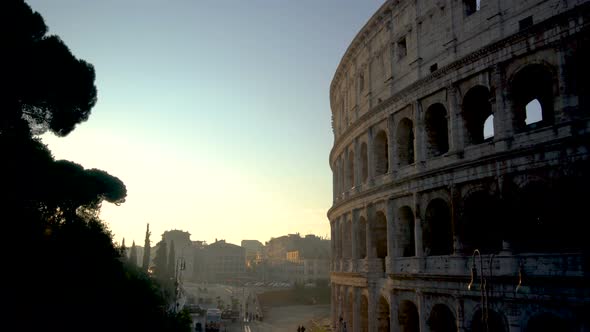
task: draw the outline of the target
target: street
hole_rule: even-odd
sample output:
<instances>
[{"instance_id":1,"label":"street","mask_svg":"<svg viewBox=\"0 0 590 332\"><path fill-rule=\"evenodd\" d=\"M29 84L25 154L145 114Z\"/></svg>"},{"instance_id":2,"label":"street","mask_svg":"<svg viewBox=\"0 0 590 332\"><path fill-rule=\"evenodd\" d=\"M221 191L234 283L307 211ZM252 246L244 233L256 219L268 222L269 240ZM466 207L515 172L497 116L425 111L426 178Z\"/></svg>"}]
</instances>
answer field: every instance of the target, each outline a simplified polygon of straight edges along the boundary
<instances>
[{"instance_id":1,"label":"street","mask_svg":"<svg viewBox=\"0 0 590 332\"><path fill-rule=\"evenodd\" d=\"M201 298L205 302L209 303L201 303L203 308L213 308L217 307L219 302L223 305L231 304L232 297L239 300L240 306L240 319L234 323L229 320L222 320L223 326L220 332L296 332L299 325L304 325L320 317L325 317L329 315L330 309L329 305L306 305L265 308L263 320L256 320L256 314L260 315L264 313L256 301L256 292L261 292L265 290L248 287L241 287L213 284L203 284L185 283L184 287L187 293L197 299ZM205 317L196 314L192 314L193 322L193 332L196 323L201 322L204 332L205 321ZM246 318L244 313L250 313L254 319L250 319L249 314ZM311 326L306 326L307 331L311 331Z\"/></svg>"}]
</instances>

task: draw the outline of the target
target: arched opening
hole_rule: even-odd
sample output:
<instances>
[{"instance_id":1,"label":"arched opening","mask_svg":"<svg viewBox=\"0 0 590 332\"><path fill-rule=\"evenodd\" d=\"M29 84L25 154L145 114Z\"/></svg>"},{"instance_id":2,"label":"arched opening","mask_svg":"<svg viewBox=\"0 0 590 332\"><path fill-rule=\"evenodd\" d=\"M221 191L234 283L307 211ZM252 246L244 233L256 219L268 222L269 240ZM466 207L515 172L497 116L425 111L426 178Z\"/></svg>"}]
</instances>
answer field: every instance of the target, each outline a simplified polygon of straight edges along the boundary
<instances>
[{"instance_id":1,"label":"arched opening","mask_svg":"<svg viewBox=\"0 0 590 332\"><path fill-rule=\"evenodd\" d=\"M407 206L401 207L398 212L399 220L398 244L401 250L402 257L410 257L415 256L415 236L414 231L415 227L414 216L411 208Z\"/></svg>"},{"instance_id":2,"label":"arched opening","mask_svg":"<svg viewBox=\"0 0 590 332\"><path fill-rule=\"evenodd\" d=\"M359 222L359 231L358 235L359 237L358 241L359 245L358 247L359 253L359 257L364 260L367 256L367 246L366 241L367 227L367 223L365 218L361 216Z\"/></svg>"},{"instance_id":3,"label":"arched opening","mask_svg":"<svg viewBox=\"0 0 590 332\"><path fill-rule=\"evenodd\" d=\"M448 205L443 199L433 199L428 205L426 209L423 231L423 244L424 254L428 256L448 255L453 253L453 243L450 213Z\"/></svg>"},{"instance_id":4,"label":"arched opening","mask_svg":"<svg viewBox=\"0 0 590 332\"><path fill-rule=\"evenodd\" d=\"M373 233L375 241L376 251L377 258L384 259L387 255L387 225L386 218L383 212L379 211L375 213L375 219L374 224Z\"/></svg>"},{"instance_id":5,"label":"arched opening","mask_svg":"<svg viewBox=\"0 0 590 332\"><path fill-rule=\"evenodd\" d=\"M475 86L466 93L463 102L463 107L462 114L466 131L466 143L471 145L483 143L486 138L485 127L486 122L492 114L492 109L490 101L490 93L487 87L483 86ZM491 127L492 137L493 135L493 121Z\"/></svg>"},{"instance_id":6,"label":"arched opening","mask_svg":"<svg viewBox=\"0 0 590 332\"><path fill-rule=\"evenodd\" d=\"M377 314L378 326L378 331L381 332L389 332L390 330L390 313L389 304L386 299L382 296L381 296L379 300L378 310Z\"/></svg>"},{"instance_id":7,"label":"arched opening","mask_svg":"<svg viewBox=\"0 0 590 332\"><path fill-rule=\"evenodd\" d=\"M354 152L353 150L349 150L347 156L347 188L351 188L354 187L355 183L354 168Z\"/></svg>"},{"instance_id":8,"label":"arched opening","mask_svg":"<svg viewBox=\"0 0 590 332\"><path fill-rule=\"evenodd\" d=\"M457 332L457 329L455 317L451 310L444 304L436 304L432 309L429 317L427 321L431 332Z\"/></svg>"},{"instance_id":9,"label":"arched opening","mask_svg":"<svg viewBox=\"0 0 590 332\"><path fill-rule=\"evenodd\" d=\"M565 332L569 332L573 331L572 327L566 320L559 317L555 315L548 313L543 313L533 317L528 321L527 326L525 332L552 332L556 331Z\"/></svg>"},{"instance_id":10,"label":"arched opening","mask_svg":"<svg viewBox=\"0 0 590 332\"><path fill-rule=\"evenodd\" d=\"M401 332L419 332L419 316L417 308L411 301L405 300L401 302L398 311L398 320L400 327Z\"/></svg>"},{"instance_id":11,"label":"arched opening","mask_svg":"<svg viewBox=\"0 0 590 332\"><path fill-rule=\"evenodd\" d=\"M388 162L388 151L387 134L383 131L379 131L374 140L375 165L375 175L382 175L387 173L389 167Z\"/></svg>"},{"instance_id":12,"label":"arched opening","mask_svg":"<svg viewBox=\"0 0 590 332\"><path fill-rule=\"evenodd\" d=\"M518 251L525 252L545 252L559 251L569 248L568 243L570 237L567 234L573 231L564 226L570 222L563 217L564 211L560 211L560 197L556 197L552 192L544 183L538 182L533 182L523 187L519 192L515 206L516 210L515 224L510 228L515 234L511 236L515 241L514 245Z\"/></svg>"},{"instance_id":13,"label":"arched opening","mask_svg":"<svg viewBox=\"0 0 590 332\"><path fill-rule=\"evenodd\" d=\"M361 156L360 154L361 162L361 177L362 183L366 183L368 178L368 156L367 147L366 143L362 142L360 150Z\"/></svg>"},{"instance_id":14,"label":"arched opening","mask_svg":"<svg viewBox=\"0 0 590 332\"><path fill-rule=\"evenodd\" d=\"M487 313L479 309L474 313L472 321L471 330L473 332L508 332L506 320L504 316L491 309L487 309Z\"/></svg>"},{"instance_id":15,"label":"arched opening","mask_svg":"<svg viewBox=\"0 0 590 332\"><path fill-rule=\"evenodd\" d=\"M554 121L553 96L554 97L553 89L554 81L552 73L545 67L539 64L533 64L527 66L516 73L511 83L510 95L514 105L514 125L517 130L532 129L552 124Z\"/></svg>"},{"instance_id":16,"label":"arched opening","mask_svg":"<svg viewBox=\"0 0 590 332\"><path fill-rule=\"evenodd\" d=\"M407 118L403 118L399 123L397 127L397 153L399 165L402 166L408 165L414 163L415 159L414 154L414 135L413 122Z\"/></svg>"},{"instance_id":17,"label":"arched opening","mask_svg":"<svg viewBox=\"0 0 590 332\"><path fill-rule=\"evenodd\" d=\"M459 228L458 232L464 249L468 253L470 253L477 248L482 253L494 253L502 249L502 226L500 222L500 205L496 198L485 191L481 190L471 194L464 199Z\"/></svg>"},{"instance_id":18,"label":"arched opening","mask_svg":"<svg viewBox=\"0 0 590 332\"><path fill-rule=\"evenodd\" d=\"M368 300L366 296L362 294L361 298L360 319L360 331L363 332L368 332Z\"/></svg>"},{"instance_id":19,"label":"arched opening","mask_svg":"<svg viewBox=\"0 0 590 332\"><path fill-rule=\"evenodd\" d=\"M440 102L432 105L427 109L425 119L425 126L427 137L427 148L428 158L439 156L447 152L449 148L448 137L447 110Z\"/></svg>"}]
</instances>

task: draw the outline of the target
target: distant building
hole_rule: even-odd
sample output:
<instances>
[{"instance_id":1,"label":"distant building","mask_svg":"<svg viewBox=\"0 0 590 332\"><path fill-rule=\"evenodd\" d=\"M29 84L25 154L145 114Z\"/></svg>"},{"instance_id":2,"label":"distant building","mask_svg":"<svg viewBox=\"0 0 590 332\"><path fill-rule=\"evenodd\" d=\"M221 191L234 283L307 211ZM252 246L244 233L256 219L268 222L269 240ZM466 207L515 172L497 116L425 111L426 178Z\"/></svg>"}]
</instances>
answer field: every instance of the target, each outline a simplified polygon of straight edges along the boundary
<instances>
[{"instance_id":1,"label":"distant building","mask_svg":"<svg viewBox=\"0 0 590 332\"><path fill-rule=\"evenodd\" d=\"M178 230L171 230L167 231L162 234L162 239L166 242L169 251L173 240L175 253L177 261L183 260L184 262L185 268L182 272L184 278L189 280L193 278L194 268L194 250L190 236L191 235L189 232Z\"/></svg>"},{"instance_id":2,"label":"distant building","mask_svg":"<svg viewBox=\"0 0 590 332\"><path fill-rule=\"evenodd\" d=\"M302 237L298 234L290 234L276 238L273 238L267 242L264 248L264 262L263 267L264 279L289 282L311 282L321 279L329 279L330 249L330 240L323 239L311 234Z\"/></svg>"},{"instance_id":3,"label":"distant building","mask_svg":"<svg viewBox=\"0 0 590 332\"><path fill-rule=\"evenodd\" d=\"M246 270L246 251L243 247L228 243L224 240L220 240L208 245L203 245L199 248L195 248L195 258L194 262L195 266L194 272L197 279L202 281L223 283L244 278Z\"/></svg>"},{"instance_id":4,"label":"distant building","mask_svg":"<svg viewBox=\"0 0 590 332\"><path fill-rule=\"evenodd\" d=\"M264 246L260 241L256 240L241 240L241 247L245 248L246 256L245 254L246 260L246 268L252 268L259 258L262 257L262 253Z\"/></svg>"}]
</instances>

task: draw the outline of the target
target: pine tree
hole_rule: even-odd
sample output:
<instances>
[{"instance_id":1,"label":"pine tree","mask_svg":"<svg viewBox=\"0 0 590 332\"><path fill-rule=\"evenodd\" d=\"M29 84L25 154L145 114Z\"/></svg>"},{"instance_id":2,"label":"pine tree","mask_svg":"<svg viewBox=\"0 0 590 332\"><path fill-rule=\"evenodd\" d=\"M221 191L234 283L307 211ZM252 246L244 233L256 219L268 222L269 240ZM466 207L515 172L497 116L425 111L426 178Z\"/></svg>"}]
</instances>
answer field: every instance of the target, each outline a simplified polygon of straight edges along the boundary
<instances>
[{"instance_id":1,"label":"pine tree","mask_svg":"<svg viewBox=\"0 0 590 332\"><path fill-rule=\"evenodd\" d=\"M137 251L136 246L134 240L133 242L130 251L129 257L129 261L133 266L137 266Z\"/></svg>"},{"instance_id":2,"label":"pine tree","mask_svg":"<svg viewBox=\"0 0 590 332\"><path fill-rule=\"evenodd\" d=\"M148 222L146 233L144 245L144 249L143 262L142 269L143 267L144 272L147 272L149 268L151 251L150 244L150 237L151 233L149 230L149 224Z\"/></svg>"}]
</instances>

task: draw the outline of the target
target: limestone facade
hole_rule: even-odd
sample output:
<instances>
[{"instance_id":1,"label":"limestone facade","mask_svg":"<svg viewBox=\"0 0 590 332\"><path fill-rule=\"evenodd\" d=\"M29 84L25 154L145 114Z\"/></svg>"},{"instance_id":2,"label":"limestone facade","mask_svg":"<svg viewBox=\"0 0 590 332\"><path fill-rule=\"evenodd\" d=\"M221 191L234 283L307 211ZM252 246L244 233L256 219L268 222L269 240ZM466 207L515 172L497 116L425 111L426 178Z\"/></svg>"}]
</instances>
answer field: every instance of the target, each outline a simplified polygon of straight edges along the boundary
<instances>
[{"instance_id":1,"label":"limestone facade","mask_svg":"<svg viewBox=\"0 0 590 332\"><path fill-rule=\"evenodd\" d=\"M590 0L386 0L353 40L340 62L331 84L330 97L335 141L329 159L333 175L333 205L327 214L331 227L332 323L347 322L347 331L512 331L590 331L588 267L585 226L590 184L590 116L588 82L590 75Z\"/></svg>"}]
</instances>

